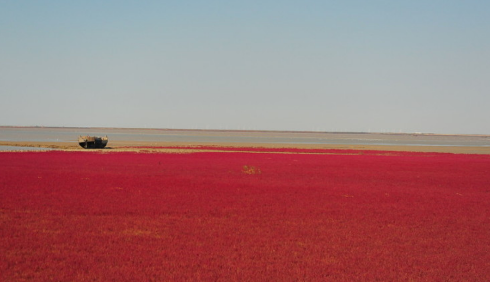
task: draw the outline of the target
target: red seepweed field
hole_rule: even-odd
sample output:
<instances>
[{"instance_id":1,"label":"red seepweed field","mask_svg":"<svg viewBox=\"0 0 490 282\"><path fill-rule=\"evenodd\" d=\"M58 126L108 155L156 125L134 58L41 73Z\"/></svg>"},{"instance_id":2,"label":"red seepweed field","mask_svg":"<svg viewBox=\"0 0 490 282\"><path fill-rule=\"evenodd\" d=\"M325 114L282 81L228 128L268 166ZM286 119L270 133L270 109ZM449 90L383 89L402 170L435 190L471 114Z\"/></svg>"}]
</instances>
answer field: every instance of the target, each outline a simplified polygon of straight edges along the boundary
<instances>
[{"instance_id":1,"label":"red seepweed field","mask_svg":"<svg viewBox=\"0 0 490 282\"><path fill-rule=\"evenodd\" d=\"M269 150L249 148L240 152L200 152L187 154L118 152L114 153L80 152L0 152L0 281L458 281L490 281L490 156L427 153L371 152L328 150Z\"/></svg>"}]
</instances>

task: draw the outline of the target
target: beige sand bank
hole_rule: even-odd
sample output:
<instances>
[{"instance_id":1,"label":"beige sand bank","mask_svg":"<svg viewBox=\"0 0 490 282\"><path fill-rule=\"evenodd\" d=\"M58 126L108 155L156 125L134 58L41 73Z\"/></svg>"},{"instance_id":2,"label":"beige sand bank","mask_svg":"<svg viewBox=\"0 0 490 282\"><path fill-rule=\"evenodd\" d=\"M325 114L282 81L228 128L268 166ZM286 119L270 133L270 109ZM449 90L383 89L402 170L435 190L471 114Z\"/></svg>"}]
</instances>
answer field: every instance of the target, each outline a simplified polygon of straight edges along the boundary
<instances>
[{"instance_id":1,"label":"beige sand bank","mask_svg":"<svg viewBox=\"0 0 490 282\"><path fill-rule=\"evenodd\" d=\"M279 148L325 149L367 150L392 151L430 152L452 153L461 154L490 154L490 147L454 146L409 146L387 145L349 145L327 144L281 144L259 143L196 143L188 142L184 143L180 142L135 142L111 141L106 149L97 149L101 151L114 152L120 151L163 152L179 152L206 151L198 148L189 149L188 147L202 146L233 147L241 148L246 147ZM76 142L22 142L0 141L0 146L38 147L72 151L94 151L81 148ZM165 148L154 148L157 147L176 147L171 149ZM148 147L146 148L137 148L139 147Z\"/></svg>"}]
</instances>

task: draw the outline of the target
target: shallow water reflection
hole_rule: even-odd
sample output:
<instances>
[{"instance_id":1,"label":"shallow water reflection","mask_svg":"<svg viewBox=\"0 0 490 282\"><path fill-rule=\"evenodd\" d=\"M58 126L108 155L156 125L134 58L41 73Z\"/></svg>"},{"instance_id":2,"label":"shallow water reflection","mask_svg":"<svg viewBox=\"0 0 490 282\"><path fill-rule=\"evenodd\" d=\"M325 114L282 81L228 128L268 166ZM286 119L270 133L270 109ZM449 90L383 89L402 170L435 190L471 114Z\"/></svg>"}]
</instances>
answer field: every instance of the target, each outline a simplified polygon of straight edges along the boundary
<instances>
[{"instance_id":1,"label":"shallow water reflection","mask_svg":"<svg viewBox=\"0 0 490 282\"><path fill-rule=\"evenodd\" d=\"M121 141L132 142L183 142L206 143L271 143L294 144L332 144L355 145L378 145L443 146L467 146L486 147L490 146L490 135L445 135L423 134L403 134L369 133L295 132L267 131L236 131L202 130L154 129L130 129L98 128L24 128L0 127L0 141L47 142L77 142L79 135L102 136L108 135L109 143Z\"/></svg>"}]
</instances>

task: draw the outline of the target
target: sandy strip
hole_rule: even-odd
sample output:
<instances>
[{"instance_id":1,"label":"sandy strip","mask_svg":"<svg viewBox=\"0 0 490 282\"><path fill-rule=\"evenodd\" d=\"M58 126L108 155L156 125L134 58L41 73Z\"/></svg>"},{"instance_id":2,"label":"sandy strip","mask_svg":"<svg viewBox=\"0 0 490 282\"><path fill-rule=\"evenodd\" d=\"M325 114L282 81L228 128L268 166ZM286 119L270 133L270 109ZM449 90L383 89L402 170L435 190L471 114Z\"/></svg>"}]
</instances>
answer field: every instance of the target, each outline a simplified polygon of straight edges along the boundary
<instances>
[{"instance_id":1,"label":"sandy strip","mask_svg":"<svg viewBox=\"0 0 490 282\"><path fill-rule=\"evenodd\" d=\"M201 149L195 147L197 146L234 147L238 148L249 147L272 148L289 148L312 149L335 149L358 150L396 151L425 152L435 152L465 154L490 154L490 147L451 146L406 146L384 145L349 145L327 144L281 144L259 143L210 143L156 142L135 142L111 141L108 147L99 151L115 152L120 151L147 152L182 152L208 151ZM71 151L94 151L81 148L76 142L26 142L0 141L0 146L10 146L37 147ZM174 148L154 148L156 147L176 147ZM148 147L146 148L137 148L139 147Z\"/></svg>"}]
</instances>

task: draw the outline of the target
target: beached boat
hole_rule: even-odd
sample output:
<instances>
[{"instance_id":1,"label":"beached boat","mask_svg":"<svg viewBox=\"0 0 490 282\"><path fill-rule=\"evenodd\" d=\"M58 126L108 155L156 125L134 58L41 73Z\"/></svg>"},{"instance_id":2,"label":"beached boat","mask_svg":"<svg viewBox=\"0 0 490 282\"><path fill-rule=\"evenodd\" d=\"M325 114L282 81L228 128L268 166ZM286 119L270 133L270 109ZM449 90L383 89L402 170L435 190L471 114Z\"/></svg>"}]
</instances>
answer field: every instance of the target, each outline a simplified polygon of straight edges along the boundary
<instances>
[{"instance_id":1,"label":"beached boat","mask_svg":"<svg viewBox=\"0 0 490 282\"><path fill-rule=\"evenodd\" d=\"M90 148L103 148L107 145L108 141L108 137L107 136L103 137L89 136L79 136L78 141L80 146L87 149Z\"/></svg>"}]
</instances>

